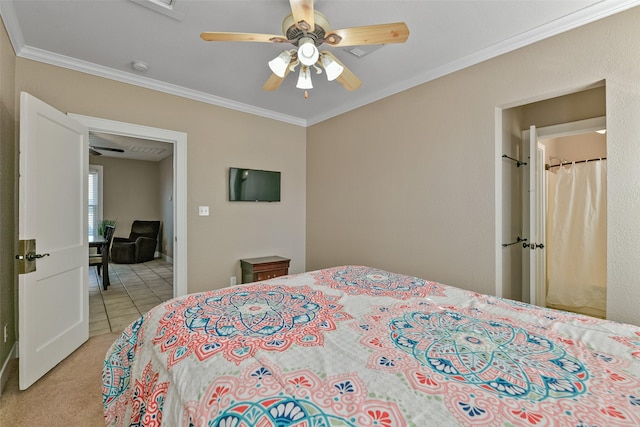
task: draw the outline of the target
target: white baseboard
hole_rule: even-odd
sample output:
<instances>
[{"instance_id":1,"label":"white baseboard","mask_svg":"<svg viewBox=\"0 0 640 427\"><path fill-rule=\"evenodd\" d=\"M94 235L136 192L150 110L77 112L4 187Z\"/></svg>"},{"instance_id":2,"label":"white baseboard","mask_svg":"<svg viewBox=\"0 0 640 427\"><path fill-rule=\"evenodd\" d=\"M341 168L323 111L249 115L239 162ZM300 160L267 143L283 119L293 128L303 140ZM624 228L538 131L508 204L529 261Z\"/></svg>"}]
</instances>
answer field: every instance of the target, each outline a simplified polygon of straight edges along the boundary
<instances>
[{"instance_id":1,"label":"white baseboard","mask_svg":"<svg viewBox=\"0 0 640 427\"><path fill-rule=\"evenodd\" d=\"M173 258L171 257L169 257L165 254L158 251L157 250L154 254L154 258L158 259L162 259L170 263L173 263Z\"/></svg>"},{"instance_id":2,"label":"white baseboard","mask_svg":"<svg viewBox=\"0 0 640 427\"><path fill-rule=\"evenodd\" d=\"M0 371L0 398L2 395L2 393L8 381L10 375L14 369L17 369L16 363L17 361L17 341L13 346L7 358L4 362Z\"/></svg>"}]
</instances>

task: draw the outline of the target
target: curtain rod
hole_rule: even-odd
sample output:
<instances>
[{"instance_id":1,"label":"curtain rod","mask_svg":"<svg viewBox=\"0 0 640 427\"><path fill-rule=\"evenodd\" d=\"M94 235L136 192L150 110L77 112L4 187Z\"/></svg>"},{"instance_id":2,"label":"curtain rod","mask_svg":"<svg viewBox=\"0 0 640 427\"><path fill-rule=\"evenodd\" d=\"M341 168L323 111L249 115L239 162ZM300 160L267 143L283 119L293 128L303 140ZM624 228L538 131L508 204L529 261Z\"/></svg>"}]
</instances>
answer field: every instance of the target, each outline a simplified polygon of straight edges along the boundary
<instances>
[{"instance_id":1,"label":"curtain rod","mask_svg":"<svg viewBox=\"0 0 640 427\"><path fill-rule=\"evenodd\" d=\"M571 162L561 162L563 163L553 165L545 164L545 170L548 170L552 168L568 165L570 165L574 163L584 163L594 161L606 160L606 157L600 157L602 158L598 158L583 160Z\"/></svg>"}]
</instances>

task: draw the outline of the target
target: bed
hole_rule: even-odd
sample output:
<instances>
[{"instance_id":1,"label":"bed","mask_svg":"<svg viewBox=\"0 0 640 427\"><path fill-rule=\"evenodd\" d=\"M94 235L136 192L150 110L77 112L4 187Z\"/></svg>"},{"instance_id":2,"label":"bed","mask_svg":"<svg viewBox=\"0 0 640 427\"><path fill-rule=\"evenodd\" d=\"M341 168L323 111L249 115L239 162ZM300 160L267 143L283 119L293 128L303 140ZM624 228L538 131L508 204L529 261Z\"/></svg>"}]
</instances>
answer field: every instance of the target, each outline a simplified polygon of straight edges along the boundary
<instances>
[{"instance_id":1,"label":"bed","mask_svg":"<svg viewBox=\"0 0 640 427\"><path fill-rule=\"evenodd\" d=\"M106 426L439 426L640 426L640 327L552 310L463 290L431 281L363 266L341 266L176 298L156 307L126 328L106 354L103 371L103 399Z\"/></svg>"}]
</instances>

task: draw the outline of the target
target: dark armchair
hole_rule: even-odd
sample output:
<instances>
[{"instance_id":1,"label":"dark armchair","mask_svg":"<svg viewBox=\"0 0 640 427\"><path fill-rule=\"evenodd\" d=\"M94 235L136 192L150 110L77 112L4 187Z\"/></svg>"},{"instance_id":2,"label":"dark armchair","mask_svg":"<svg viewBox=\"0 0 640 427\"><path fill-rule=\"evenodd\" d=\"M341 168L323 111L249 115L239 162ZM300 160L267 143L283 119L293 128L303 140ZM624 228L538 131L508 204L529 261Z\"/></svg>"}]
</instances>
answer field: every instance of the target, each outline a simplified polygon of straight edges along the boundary
<instances>
[{"instance_id":1,"label":"dark armchair","mask_svg":"<svg viewBox=\"0 0 640 427\"><path fill-rule=\"evenodd\" d=\"M118 237L114 238L111 249L111 259L113 263L128 264L139 263L149 261L154 259L155 252L157 245L159 229L160 229L160 221L145 221L137 220L133 222L129 238L122 238Z\"/></svg>"}]
</instances>

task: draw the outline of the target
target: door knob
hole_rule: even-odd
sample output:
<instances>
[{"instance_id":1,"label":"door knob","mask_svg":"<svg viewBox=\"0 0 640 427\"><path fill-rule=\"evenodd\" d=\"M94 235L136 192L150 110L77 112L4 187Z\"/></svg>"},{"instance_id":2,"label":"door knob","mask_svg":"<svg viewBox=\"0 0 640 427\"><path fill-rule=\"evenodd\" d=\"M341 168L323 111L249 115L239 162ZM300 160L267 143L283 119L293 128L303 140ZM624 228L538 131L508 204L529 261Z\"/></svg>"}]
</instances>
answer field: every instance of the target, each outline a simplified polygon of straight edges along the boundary
<instances>
[{"instance_id":1,"label":"door knob","mask_svg":"<svg viewBox=\"0 0 640 427\"><path fill-rule=\"evenodd\" d=\"M36 243L35 239L21 239L19 242L19 250L17 255L15 255L15 259L19 261L17 264L18 274L27 274L36 271L36 260L43 257L51 255L49 253L41 254L36 253Z\"/></svg>"},{"instance_id":2,"label":"door knob","mask_svg":"<svg viewBox=\"0 0 640 427\"><path fill-rule=\"evenodd\" d=\"M42 258L46 256L50 256L50 254L49 253L41 254L37 254L34 252L30 252L25 255L17 255L14 257L18 260L26 260L30 262L34 261L37 259Z\"/></svg>"}]
</instances>

